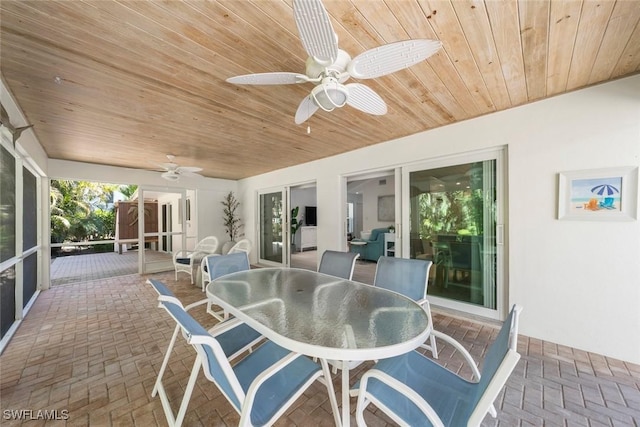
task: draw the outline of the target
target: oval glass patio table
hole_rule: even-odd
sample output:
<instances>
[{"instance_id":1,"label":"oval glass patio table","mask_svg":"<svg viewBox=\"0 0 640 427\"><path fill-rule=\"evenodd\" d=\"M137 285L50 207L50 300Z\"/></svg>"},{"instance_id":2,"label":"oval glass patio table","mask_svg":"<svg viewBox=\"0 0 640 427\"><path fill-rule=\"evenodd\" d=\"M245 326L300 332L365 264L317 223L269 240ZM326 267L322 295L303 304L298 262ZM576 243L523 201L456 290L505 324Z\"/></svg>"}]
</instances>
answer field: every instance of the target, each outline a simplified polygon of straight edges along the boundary
<instances>
[{"instance_id":1,"label":"oval glass patio table","mask_svg":"<svg viewBox=\"0 0 640 427\"><path fill-rule=\"evenodd\" d=\"M270 340L287 349L323 360L360 361L387 358L408 352L416 348L425 341L431 332L427 313L414 301L400 294L384 289L307 270L283 268L261 268L226 275L211 282L207 287L207 294L211 301L246 323ZM349 425L348 369L343 369L342 381L343 425Z\"/></svg>"}]
</instances>

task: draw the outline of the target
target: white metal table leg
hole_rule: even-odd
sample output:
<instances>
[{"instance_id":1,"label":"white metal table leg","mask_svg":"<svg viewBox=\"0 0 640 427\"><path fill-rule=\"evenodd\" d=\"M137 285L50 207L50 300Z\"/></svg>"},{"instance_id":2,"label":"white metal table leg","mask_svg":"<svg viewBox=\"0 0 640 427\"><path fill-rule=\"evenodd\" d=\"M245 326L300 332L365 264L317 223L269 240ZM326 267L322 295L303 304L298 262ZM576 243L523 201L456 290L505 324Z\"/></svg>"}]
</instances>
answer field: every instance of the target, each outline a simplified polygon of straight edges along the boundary
<instances>
[{"instance_id":1,"label":"white metal table leg","mask_svg":"<svg viewBox=\"0 0 640 427\"><path fill-rule=\"evenodd\" d=\"M329 397L336 427L341 427L342 425L340 417L340 411L338 407L330 371L327 361L324 359L319 359L323 370L324 376L329 394Z\"/></svg>"},{"instance_id":2,"label":"white metal table leg","mask_svg":"<svg viewBox=\"0 0 640 427\"><path fill-rule=\"evenodd\" d=\"M350 406L349 383L349 369L347 361L343 361L342 372L342 388L341 392L342 396L342 427L349 427L350 423Z\"/></svg>"}]
</instances>

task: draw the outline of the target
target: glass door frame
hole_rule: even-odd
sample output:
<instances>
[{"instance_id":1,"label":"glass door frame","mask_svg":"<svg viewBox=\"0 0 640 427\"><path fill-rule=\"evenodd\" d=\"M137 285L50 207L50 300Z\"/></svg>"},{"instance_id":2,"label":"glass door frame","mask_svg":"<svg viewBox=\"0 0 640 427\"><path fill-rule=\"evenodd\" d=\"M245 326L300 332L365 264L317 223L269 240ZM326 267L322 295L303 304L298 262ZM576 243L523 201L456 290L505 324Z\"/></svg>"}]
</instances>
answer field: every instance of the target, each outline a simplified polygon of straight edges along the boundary
<instances>
[{"instance_id":1,"label":"glass door frame","mask_svg":"<svg viewBox=\"0 0 640 427\"><path fill-rule=\"evenodd\" d=\"M155 268L151 267L151 262L146 259L145 254L145 242L147 237L157 237L159 245L163 237L181 236L181 248L186 249L186 229L184 220L186 217L186 190L178 188L157 187L149 186L138 186L138 218L143 218L138 223L138 249L139 274L153 273L163 271L170 271L173 267L173 263ZM181 212L179 214L182 219L182 226L180 231L161 232L163 231L145 233L144 197L145 192L161 193L168 194L175 194L179 195L179 208ZM161 218L161 212L159 208L159 218Z\"/></svg>"},{"instance_id":2,"label":"glass door frame","mask_svg":"<svg viewBox=\"0 0 640 427\"><path fill-rule=\"evenodd\" d=\"M400 231L402 238L402 254L410 254L410 173L424 170L440 168L462 164L490 160L496 160L496 174L495 178L496 192L496 225L495 229L496 253L496 295L496 308L492 309L469 303L428 295L428 300L434 305L488 318L502 320L507 315L508 289L506 277L506 238L505 233L506 211L507 207L506 202L506 148L499 147L490 149L443 157L410 164L402 167L401 193L402 207L401 223L405 225ZM400 232L397 228L396 233Z\"/></svg>"},{"instance_id":3,"label":"glass door frame","mask_svg":"<svg viewBox=\"0 0 640 427\"><path fill-rule=\"evenodd\" d=\"M258 190L256 194L256 215L258 227L257 234L257 250L258 263L261 265L277 267L290 267L290 227L291 221L289 209L290 201L290 186L278 187ZM262 258L263 231L262 206L261 197L273 193L280 193L282 201L282 213L280 218L282 225L282 241L280 242L282 246L282 262L278 262Z\"/></svg>"}]
</instances>

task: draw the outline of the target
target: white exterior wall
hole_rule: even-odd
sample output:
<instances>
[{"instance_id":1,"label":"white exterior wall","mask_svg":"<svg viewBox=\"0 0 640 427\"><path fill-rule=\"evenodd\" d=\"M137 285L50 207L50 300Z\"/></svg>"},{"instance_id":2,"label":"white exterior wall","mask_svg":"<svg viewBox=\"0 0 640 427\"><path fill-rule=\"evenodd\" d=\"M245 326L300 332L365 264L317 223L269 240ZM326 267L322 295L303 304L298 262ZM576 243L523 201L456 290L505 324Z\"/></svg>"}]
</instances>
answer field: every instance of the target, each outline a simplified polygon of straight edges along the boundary
<instances>
[{"instance_id":1,"label":"white exterior wall","mask_svg":"<svg viewBox=\"0 0 640 427\"><path fill-rule=\"evenodd\" d=\"M637 220L626 222L560 221L556 217L558 172L640 164L640 76L634 76L505 111L470 120L329 158L246 179L239 182L239 193L248 237L257 238L257 190L316 180L318 199L318 253L328 249L346 249L341 211L332 207L345 200L342 176L494 147L507 146L508 171L508 270L507 279L509 305L516 303L524 306L520 329L522 334L640 364L640 226ZM252 262L257 261L257 253L252 252Z\"/></svg>"},{"instance_id":2,"label":"white exterior wall","mask_svg":"<svg viewBox=\"0 0 640 427\"><path fill-rule=\"evenodd\" d=\"M199 240L205 237L212 235L217 237L219 242L217 253L221 253L221 250L224 243L230 240L224 226L223 217L223 207L222 202L230 190L222 189L211 189L209 190L198 190L196 193L198 227L199 235ZM245 231L241 228L240 235ZM235 192L235 188L232 190Z\"/></svg>"}]
</instances>

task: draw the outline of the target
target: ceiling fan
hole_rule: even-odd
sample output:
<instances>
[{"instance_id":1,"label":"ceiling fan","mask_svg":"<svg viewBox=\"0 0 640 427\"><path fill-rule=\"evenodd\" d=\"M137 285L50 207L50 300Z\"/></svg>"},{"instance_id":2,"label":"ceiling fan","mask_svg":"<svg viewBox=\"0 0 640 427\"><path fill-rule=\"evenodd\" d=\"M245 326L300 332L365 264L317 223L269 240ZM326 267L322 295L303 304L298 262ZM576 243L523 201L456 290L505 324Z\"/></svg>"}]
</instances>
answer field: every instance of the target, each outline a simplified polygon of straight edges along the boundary
<instances>
[{"instance_id":1,"label":"ceiling fan","mask_svg":"<svg viewBox=\"0 0 640 427\"><path fill-rule=\"evenodd\" d=\"M162 178L163 178L169 181L176 181L182 176L203 176L197 173L203 170L199 167L185 166L180 166L174 162L175 156L171 155L167 155L168 163L164 163L157 165L165 171L161 174Z\"/></svg>"},{"instance_id":2,"label":"ceiling fan","mask_svg":"<svg viewBox=\"0 0 640 427\"><path fill-rule=\"evenodd\" d=\"M386 44L364 52L352 59L349 54L338 48L338 40L330 21L328 13L320 0L293 0L294 16L302 43L308 55L305 74L289 72L275 72L244 75L228 78L227 82L235 84L264 85L311 83L316 85L300 104L295 115L295 124L303 123L319 109L329 112L345 105L349 105L363 112L375 115L384 115L387 111L386 103L378 94L367 86L357 83L343 84L348 78L367 79L383 76L411 66L435 54L442 46L441 42L427 39L415 39Z\"/></svg>"}]
</instances>

